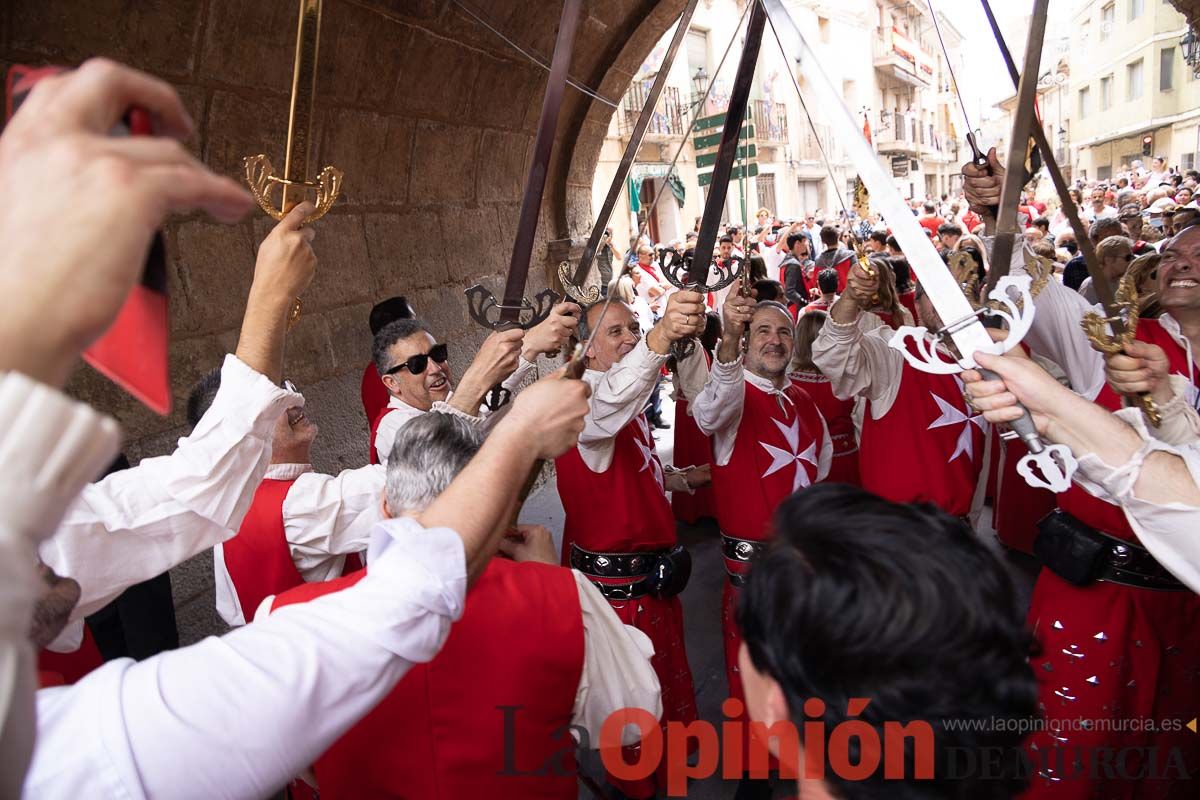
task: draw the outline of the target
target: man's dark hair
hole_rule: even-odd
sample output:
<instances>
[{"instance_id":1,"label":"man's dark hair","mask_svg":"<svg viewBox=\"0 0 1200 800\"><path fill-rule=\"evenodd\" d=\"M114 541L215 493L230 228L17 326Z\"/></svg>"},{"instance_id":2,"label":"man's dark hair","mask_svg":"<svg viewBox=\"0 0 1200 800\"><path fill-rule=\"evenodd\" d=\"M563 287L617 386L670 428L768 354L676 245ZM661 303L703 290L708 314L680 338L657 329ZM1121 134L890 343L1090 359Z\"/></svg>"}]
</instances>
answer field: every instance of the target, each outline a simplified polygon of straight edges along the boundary
<instances>
[{"instance_id":1,"label":"man's dark hair","mask_svg":"<svg viewBox=\"0 0 1200 800\"><path fill-rule=\"evenodd\" d=\"M885 231L872 231L868 238L881 245L886 246L889 237Z\"/></svg>"},{"instance_id":2,"label":"man's dark hair","mask_svg":"<svg viewBox=\"0 0 1200 800\"><path fill-rule=\"evenodd\" d=\"M778 301L783 302L785 295L784 288L782 284L774 280L767 279L757 281L753 284L753 288L757 291L757 298L759 301L768 300Z\"/></svg>"},{"instance_id":3,"label":"man's dark hair","mask_svg":"<svg viewBox=\"0 0 1200 800\"><path fill-rule=\"evenodd\" d=\"M187 400L186 417L190 429L194 428L211 406L221 385L221 368L214 368L202 376L193 387Z\"/></svg>"},{"instance_id":4,"label":"man's dark hair","mask_svg":"<svg viewBox=\"0 0 1200 800\"><path fill-rule=\"evenodd\" d=\"M377 370L381 377L395 365L391 363L389 350L395 343L421 332L432 333L424 322L418 319L411 319L398 319L384 326L375 336L372 349L372 357Z\"/></svg>"},{"instance_id":5,"label":"man's dark hair","mask_svg":"<svg viewBox=\"0 0 1200 800\"><path fill-rule=\"evenodd\" d=\"M803 240L806 242L808 241L807 237L802 233L792 233L787 236L786 242L789 252L794 248L796 244Z\"/></svg>"},{"instance_id":6,"label":"man's dark hair","mask_svg":"<svg viewBox=\"0 0 1200 800\"><path fill-rule=\"evenodd\" d=\"M932 214L935 212L936 208L935 204L931 202L925 202L923 205L923 209L924 213L928 214Z\"/></svg>"},{"instance_id":7,"label":"man's dark hair","mask_svg":"<svg viewBox=\"0 0 1200 800\"><path fill-rule=\"evenodd\" d=\"M962 227L955 223L948 222L939 225L937 233L940 235L951 235L962 236L963 232Z\"/></svg>"},{"instance_id":8,"label":"man's dark hair","mask_svg":"<svg viewBox=\"0 0 1200 800\"><path fill-rule=\"evenodd\" d=\"M839 274L837 270L833 268L828 268L820 271L817 277L818 287L823 294L831 294L836 292L839 284Z\"/></svg>"},{"instance_id":9,"label":"man's dark hair","mask_svg":"<svg viewBox=\"0 0 1200 800\"><path fill-rule=\"evenodd\" d=\"M845 798L970 798L977 800L1013 797L1024 787L1021 740L1038 715L1036 680L1028 660L1033 646L1008 572L962 521L929 504L896 504L848 484L819 484L786 498L773 516L774 537L753 568L740 597L737 618L753 664L778 682L802 738L809 720L823 723L824 742L815 748L801 741L806 751L827 753L831 734L850 718L874 728L882 746L886 723L924 722L932 728L933 779L913 780L916 745L912 737L903 738L905 780L885 779L883 763L865 780L846 780L827 768L824 778L834 796ZM811 697L823 701L824 713L807 714L803 706ZM854 716L847 712L857 697L870 700L865 710ZM861 745L851 745L850 763L861 763ZM994 769L976 770L982 755Z\"/></svg>"},{"instance_id":10,"label":"man's dark hair","mask_svg":"<svg viewBox=\"0 0 1200 800\"><path fill-rule=\"evenodd\" d=\"M399 319L411 319L415 317L415 313L405 296L397 296L386 299L375 305L370 312L369 321L369 326L373 337L388 324Z\"/></svg>"},{"instance_id":11,"label":"man's dark hair","mask_svg":"<svg viewBox=\"0 0 1200 800\"><path fill-rule=\"evenodd\" d=\"M1041 216L1034 219L1032 223L1034 227L1040 228L1045 232L1049 232L1050 223L1049 219L1043 216Z\"/></svg>"},{"instance_id":12,"label":"man's dark hair","mask_svg":"<svg viewBox=\"0 0 1200 800\"><path fill-rule=\"evenodd\" d=\"M1097 219L1093 221L1089 227L1088 235L1093 244L1097 244L1105 238L1114 235L1123 235L1123 229L1118 217L1104 219Z\"/></svg>"},{"instance_id":13,"label":"man's dark hair","mask_svg":"<svg viewBox=\"0 0 1200 800\"><path fill-rule=\"evenodd\" d=\"M899 252L901 249L900 245L898 241L894 235L890 235L887 237L886 244L887 246Z\"/></svg>"},{"instance_id":14,"label":"man's dark hair","mask_svg":"<svg viewBox=\"0 0 1200 800\"><path fill-rule=\"evenodd\" d=\"M732 244L733 242L732 236L727 234L720 237L718 241L719 244L728 243Z\"/></svg>"},{"instance_id":15,"label":"man's dark hair","mask_svg":"<svg viewBox=\"0 0 1200 800\"><path fill-rule=\"evenodd\" d=\"M1189 169L1184 173L1186 178L1192 180L1200 181L1200 171L1193 169Z\"/></svg>"},{"instance_id":16,"label":"man's dark hair","mask_svg":"<svg viewBox=\"0 0 1200 800\"><path fill-rule=\"evenodd\" d=\"M716 347L721 335L722 323L720 316L716 311L707 311L706 315L704 332L700 335L700 341L703 348L711 355Z\"/></svg>"},{"instance_id":17,"label":"man's dark hair","mask_svg":"<svg viewBox=\"0 0 1200 800\"><path fill-rule=\"evenodd\" d=\"M887 259L895 278L896 287L898 292L905 292L911 289L911 281L910 266L907 260L904 256L894 256Z\"/></svg>"},{"instance_id":18,"label":"man's dark hair","mask_svg":"<svg viewBox=\"0 0 1200 800\"><path fill-rule=\"evenodd\" d=\"M839 234L838 229L834 226L828 225L821 228L820 233L820 237L822 244L829 246L837 244Z\"/></svg>"}]
</instances>

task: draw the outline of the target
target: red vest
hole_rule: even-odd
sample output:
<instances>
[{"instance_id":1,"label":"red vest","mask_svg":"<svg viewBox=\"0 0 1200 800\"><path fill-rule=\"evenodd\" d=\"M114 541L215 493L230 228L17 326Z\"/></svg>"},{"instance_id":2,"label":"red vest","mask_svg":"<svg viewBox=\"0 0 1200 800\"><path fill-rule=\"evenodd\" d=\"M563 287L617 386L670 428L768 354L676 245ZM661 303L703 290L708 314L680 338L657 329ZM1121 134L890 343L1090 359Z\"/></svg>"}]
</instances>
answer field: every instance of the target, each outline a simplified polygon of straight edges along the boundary
<instances>
[{"instance_id":1,"label":"red vest","mask_svg":"<svg viewBox=\"0 0 1200 800\"><path fill-rule=\"evenodd\" d=\"M249 622L265 598L303 584L304 580L295 566L286 538L281 505L295 480L264 479L256 490L252 503L236 536L222 544L224 562L237 594L244 618Z\"/></svg>"},{"instance_id":2,"label":"red vest","mask_svg":"<svg viewBox=\"0 0 1200 800\"><path fill-rule=\"evenodd\" d=\"M97 646L88 626L84 623L82 640L79 648L69 652L56 652L45 648L38 652L37 665L39 673L39 686L43 688L48 686L72 684L77 682L104 663L104 659Z\"/></svg>"},{"instance_id":3,"label":"red vest","mask_svg":"<svg viewBox=\"0 0 1200 800\"><path fill-rule=\"evenodd\" d=\"M868 402L862 429L859 464L864 488L894 502L931 502L956 517L968 514L982 466L985 423L981 415L968 409L962 396L963 386L957 376L930 374L919 370L905 362L895 403L881 419L874 419Z\"/></svg>"},{"instance_id":4,"label":"red vest","mask_svg":"<svg viewBox=\"0 0 1200 800\"><path fill-rule=\"evenodd\" d=\"M317 759L315 770L322 798L411 798L415 800L573 800L578 792L573 742L568 731L584 659L584 634L577 587L571 572L560 567L495 558L467 596L464 615L453 627L443 648L431 663L414 665L388 696ZM273 608L309 600L354 584L366 573L361 571L340 580L301 586L276 599Z\"/></svg>"},{"instance_id":5,"label":"red vest","mask_svg":"<svg viewBox=\"0 0 1200 800\"><path fill-rule=\"evenodd\" d=\"M772 516L779 503L795 491L808 486L817 480L818 462L822 444L822 418L815 404L800 386L790 381L784 390L790 404L744 380L744 407L730 461L724 466L712 465L712 477L719 526L722 532L738 538L761 541L768 538Z\"/></svg>"},{"instance_id":6,"label":"red vest","mask_svg":"<svg viewBox=\"0 0 1200 800\"><path fill-rule=\"evenodd\" d=\"M396 409L386 405L377 414L374 418L370 427L369 458L369 463L373 464L377 464L381 463L378 457L376 445L376 440L379 426L384 417Z\"/></svg>"},{"instance_id":7,"label":"red vest","mask_svg":"<svg viewBox=\"0 0 1200 800\"><path fill-rule=\"evenodd\" d=\"M837 483L861 484L858 463L858 437L853 418L854 399L842 400L834 396L830 380L820 373L794 372L788 376L794 381L798 382L813 401L827 424L831 439L833 457L827 481Z\"/></svg>"},{"instance_id":8,"label":"red vest","mask_svg":"<svg viewBox=\"0 0 1200 800\"><path fill-rule=\"evenodd\" d=\"M1093 496L1077 484L1072 484L1071 488L1058 496L1058 506L1088 525L1117 537L1135 541L1136 537L1120 507ZM1140 319L1135 335L1138 340L1154 344L1162 348L1168 359L1171 373L1190 377L1194 385L1200 385L1196 371L1188 361L1187 352L1171 334L1165 330L1157 319ZM1110 410L1121 409L1124 401L1106 383L1096 398L1096 403Z\"/></svg>"},{"instance_id":9,"label":"red vest","mask_svg":"<svg viewBox=\"0 0 1200 800\"><path fill-rule=\"evenodd\" d=\"M592 552L626 552L670 548L676 541L674 518L663 488L663 471L645 415L641 413L615 436L612 463L604 473L596 473L587 467L576 447L556 459L558 491L566 513L563 549L564 564L568 560L571 542Z\"/></svg>"},{"instance_id":10,"label":"red vest","mask_svg":"<svg viewBox=\"0 0 1200 800\"><path fill-rule=\"evenodd\" d=\"M918 324L919 317L915 299L915 290L898 293L898 299L901 305L909 310L915 323Z\"/></svg>"},{"instance_id":11,"label":"red vest","mask_svg":"<svg viewBox=\"0 0 1200 800\"><path fill-rule=\"evenodd\" d=\"M361 397L366 419L369 423L373 422L390 401L390 395L385 387L373 362L368 364L364 372L361 384Z\"/></svg>"}]
</instances>

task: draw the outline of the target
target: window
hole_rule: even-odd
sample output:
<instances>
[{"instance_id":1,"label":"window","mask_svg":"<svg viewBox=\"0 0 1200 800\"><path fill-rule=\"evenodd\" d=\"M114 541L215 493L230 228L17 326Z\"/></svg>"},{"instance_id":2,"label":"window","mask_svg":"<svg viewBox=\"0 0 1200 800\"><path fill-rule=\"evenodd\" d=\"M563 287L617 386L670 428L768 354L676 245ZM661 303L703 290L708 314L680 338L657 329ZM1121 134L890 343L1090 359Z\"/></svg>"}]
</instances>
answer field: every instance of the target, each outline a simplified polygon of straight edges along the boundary
<instances>
[{"instance_id":1,"label":"window","mask_svg":"<svg viewBox=\"0 0 1200 800\"><path fill-rule=\"evenodd\" d=\"M818 16L818 22L820 41L824 43L828 43L831 41L830 20L826 17Z\"/></svg>"},{"instance_id":2,"label":"window","mask_svg":"<svg viewBox=\"0 0 1200 800\"><path fill-rule=\"evenodd\" d=\"M1185 171L1195 168L1195 152L1190 153L1182 153L1180 159L1181 169Z\"/></svg>"},{"instance_id":3,"label":"window","mask_svg":"<svg viewBox=\"0 0 1200 800\"><path fill-rule=\"evenodd\" d=\"M1112 105L1112 89L1113 77L1111 74L1100 79L1100 111L1108 110Z\"/></svg>"},{"instance_id":4,"label":"window","mask_svg":"<svg viewBox=\"0 0 1200 800\"><path fill-rule=\"evenodd\" d=\"M1160 51L1160 76L1159 91L1171 91L1173 87L1174 47L1170 48L1165 48Z\"/></svg>"},{"instance_id":5,"label":"window","mask_svg":"<svg viewBox=\"0 0 1200 800\"><path fill-rule=\"evenodd\" d=\"M764 207L777 212L776 188L775 175L771 173L760 173L755 179L757 202L758 207Z\"/></svg>"},{"instance_id":6,"label":"window","mask_svg":"<svg viewBox=\"0 0 1200 800\"><path fill-rule=\"evenodd\" d=\"M1085 87L1079 91L1078 98L1079 114L1080 118L1085 118L1091 114L1091 108L1090 87Z\"/></svg>"},{"instance_id":7,"label":"window","mask_svg":"<svg viewBox=\"0 0 1200 800\"><path fill-rule=\"evenodd\" d=\"M1090 34L1091 24L1091 19L1084 20L1080 28L1080 45L1086 47L1088 43Z\"/></svg>"},{"instance_id":8,"label":"window","mask_svg":"<svg viewBox=\"0 0 1200 800\"><path fill-rule=\"evenodd\" d=\"M1111 35L1115 18L1115 3L1110 3L1102 8L1100 19L1100 41L1104 41Z\"/></svg>"},{"instance_id":9,"label":"window","mask_svg":"<svg viewBox=\"0 0 1200 800\"><path fill-rule=\"evenodd\" d=\"M1129 21L1137 20L1144 12L1144 0L1129 0Z\"/></svg>"},{"instance_id":10,"label":"window","mask_svg":"<svg viewBox=\"0 0 1200 800\"><path fill-rule=\"evenodd\" d=\"M1112 179L1112 165L1107 166L1101 166L1097 168L1097 180L1103 181Z\"/></svg>"},{"instance_id":11,"label":"window","mask_svg":"<svg viewBox=\"0 0 1200 800\"><path fill-rule=\"evenodd\" d=\"M1131 63L1126 66L1127 89L1126 100L1131 101L1139 99L1143 93L1143 59L1139 59Z\"/></svg>"},{"instance_id":12,"label":"window","mask_svg":"<svg viewBox=\"0 0 1200 800\"><path fill-rule=\"evenodd\" d=\"M690 76L695 76L699 70L703 69L707 74L708 60L708 35L707 31L689 30L686 35L686 44L687 62ZM707 86L701 86L698 91L702 93Z\"/></svg>"}]
</instances>

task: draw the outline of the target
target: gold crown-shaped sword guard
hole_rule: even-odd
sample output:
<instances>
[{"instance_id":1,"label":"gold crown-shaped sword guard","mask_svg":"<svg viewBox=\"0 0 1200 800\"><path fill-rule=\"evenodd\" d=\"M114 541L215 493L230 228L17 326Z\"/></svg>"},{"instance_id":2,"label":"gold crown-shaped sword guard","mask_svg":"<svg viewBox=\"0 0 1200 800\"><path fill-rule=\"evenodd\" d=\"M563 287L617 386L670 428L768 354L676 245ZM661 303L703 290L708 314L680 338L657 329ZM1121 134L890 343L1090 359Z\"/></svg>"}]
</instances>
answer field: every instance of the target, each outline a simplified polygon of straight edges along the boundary
<instances>
[{"instance_id":1,"label":"gold crown-shaped sword guard","mask_svg":"<svg viewBox=\"0 0 1200 800\"><path fill-rule=\"evenodd\" d=\"M574 283L572 279L573 274L569 262L563 260L558 267L557 274L559 280L564 289L565 294L574 299L582 305L589 306L599 301L601 296L600 286L591 286L585 287Z\"/></svg>"},{"instance_id":2,"label":"gold crown-shaped sword guard","mask_svg":"<svg viewBox=\"0 0 1200 800\"><path fill-rule=\"evenodd\" d=\"M278 221L286 214L280 210L280 204L273 201L275 187L295 186L312 193L315 211L304 219L304 224L309 224L323 217L335 203L340 193L344 175L342 171L332 166L325 167L314 181L297 182L277 177L270 159L263 153L244 158L245 177L253 196L264 211Z\"/></svg>"}]
</instances>

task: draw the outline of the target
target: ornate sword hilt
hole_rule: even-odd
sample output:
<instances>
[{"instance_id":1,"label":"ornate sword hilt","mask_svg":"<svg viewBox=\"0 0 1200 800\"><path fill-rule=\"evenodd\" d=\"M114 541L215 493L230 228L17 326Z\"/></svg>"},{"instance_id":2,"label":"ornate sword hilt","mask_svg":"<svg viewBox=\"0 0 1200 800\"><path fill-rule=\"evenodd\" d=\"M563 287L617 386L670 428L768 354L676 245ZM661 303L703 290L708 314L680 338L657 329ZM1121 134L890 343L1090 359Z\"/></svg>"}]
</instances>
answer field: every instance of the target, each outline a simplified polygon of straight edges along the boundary
<instances>
[{"instance_id":1,"label":"ornate sword hilt","mask_svg":"<svg viewBox=\"0 0 1200 800\"><path fill-rule=\"evenodd\" d=\"M1140 317L1139 299L1136 282L1127 272L1122 278L1117 288L1115 316L1105 316L1093 311L1085 313L1080 323L1092 347L1104 355L1111 356L1121 354L1126 346L1134 341ZM1149 424L1157 429L1161 424L1161 414L1155 402L1149 393L1140 393L1132 397ZM1123 329L1121 335L1114 335L1109 326L1113 322L1121 322Z\"/></svg>"},{"instance_id":2,"label":"ornate sword hilt","mask_svg":"<svg viewBox=\"0 0 1200 800\"><path fill-rule=\"evenodd\" d=\"M246 157L243 161L246 181L254 198L265 212L277 220L281 220L292 206L281 198L275 201L275 188L279 186L285 195L289 187L295 187L307 193L312 192L315 209L313 213L305 217L303 224L309 224L323 217L335 203L340 193L344 177L343 171L328 165L319 174L315 181L294 181L276 176L270 160L264 153Z\"/></svg>"},{"instance_id":3,"label":"ornate sword hilt","mask_svg":"<svg viewBox=\"0 0 1200 800\"><path fill-rule=\"evenodd\" d=\"M468 310L472 319L481 326L493 330L504 330L516 327L527 330L539 324L547 318L558 299L557 293L548 288L537 294L533 303L524 298L519 306L507 306L497 301L493 293L479 283L465 290L465 294L468 300ZM508 320L501 318L505 311L516 311L517 320Z\"/></svg>"},{"instance_id":4,"label":"ornate sword hilt","mask_svg":"<svg viewBox=\"0 0 1200 800\"><path fill-rule=\"evenodd\" d=\"M1008 424L1030 451L1017 463L1017 471L1030 486L1060 493L1069 489L1078 464L1069 447L1062 444L1047 445L1041 438L1027 409L1018 403L1023 413L1021 417ZM981 375L987 380L1000 380L1000 376L990 370L980 368Z\"/></svg>"},{"instance_id":5,"label":"ornate sword hilt","mask_svg":"<svg viewBox=\"0 0 1200 800\"><path fill-rule=\"evenodd\" d=\"M734 255L730 257L729 263L723 266L714 258L711 265L710 270L715 270L717 277L716 282L712 284L692 283L689 277L693 259L686 256L665 269L665 278L678 289L702 292L715 292L730 285L741 276L745 268L746 257Z\"/></svg>"},{"instance_id":6,"label":"ornate sword hilt","mask_svg":"<svg viewBox=\"0 0 1200 800\"><path fill-rule=\"evenodd\" d=\"M601 296L601 290L599 286L584 286L575 284L572 279L573 275L568 261L562 261L558 267L557 274L566 295L574 299L582 306L589 306L599 301Z\"/></svg>"}]
</instances>

